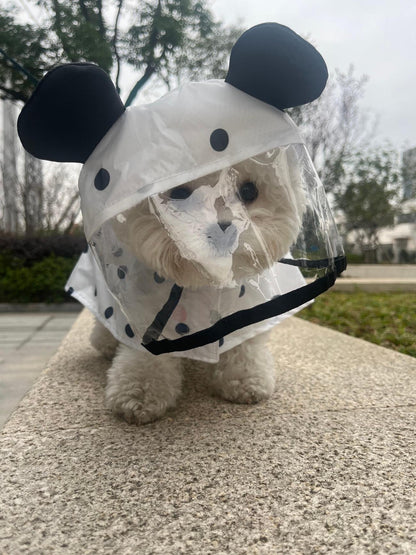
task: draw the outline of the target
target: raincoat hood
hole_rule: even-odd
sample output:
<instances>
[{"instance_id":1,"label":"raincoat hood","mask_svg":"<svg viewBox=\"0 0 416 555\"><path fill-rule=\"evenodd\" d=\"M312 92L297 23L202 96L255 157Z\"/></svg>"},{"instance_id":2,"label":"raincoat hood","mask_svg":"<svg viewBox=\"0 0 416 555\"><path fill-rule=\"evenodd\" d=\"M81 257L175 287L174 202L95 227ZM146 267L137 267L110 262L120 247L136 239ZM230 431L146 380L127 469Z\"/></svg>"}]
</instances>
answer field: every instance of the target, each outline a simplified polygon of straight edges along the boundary
<instances>
[{"instance_id":1,"label":"raincoat hood","mask_svg":"<svg viewBox=\"0 0 416 555\"><path fill-rule=\"evenodd\" d=\"M288 115L276 108L255 99L223 81L212 80L199 83L188 83L151 104L128 108L97 146L82 168L79 181L85 232L88 240L105 221L150 196L214 172L281 145L303 143L300 133Z\"/></svg>"}]
</instances>

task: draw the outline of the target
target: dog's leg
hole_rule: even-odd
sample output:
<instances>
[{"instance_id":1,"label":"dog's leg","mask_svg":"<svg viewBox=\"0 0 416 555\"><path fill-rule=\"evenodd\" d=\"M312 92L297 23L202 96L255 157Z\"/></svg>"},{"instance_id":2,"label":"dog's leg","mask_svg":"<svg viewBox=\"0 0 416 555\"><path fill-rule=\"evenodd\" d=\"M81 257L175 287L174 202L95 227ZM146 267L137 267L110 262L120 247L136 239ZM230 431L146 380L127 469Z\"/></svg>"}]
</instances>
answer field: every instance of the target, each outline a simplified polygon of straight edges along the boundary
<instances>
[{"instance_id":1,"label":"dog's leg","mask_svg":"<svg viewBox=\"0 0 416 555\"><path fill-rule=\"evenodd\" d=\"M108 330L105 326L103 326L96 318L93 329L90 336L90 341L93 347L97 349L106 359L112 360L115 354L117 347L119 343Z\"/></svg>"},{"instance_id":2,"label":"dog's leg","mask_svg":"<svg viewBox=\"0 0 416 555\"><path fill-rule=\"evenodd\" d=\"M163 355L156 357L146 352L135 350L121 344L109 370L106 392L107 406L116 414L122 417L129 423L144 424L158 419L170 408L174 407L181 392L182 378L181 359Z\"/></svg>"},{"instance_id":3,"label":"dog's leg","mask_svg":"<svg viewBox=\"0 0 416 555\"><path fill-rule=\"evenodd\" d=\"M221 355L219 361L215 366L212 381L215 392L222 397L233 402L247 404L256 403L271 396L275 386L275 370L273 358L267 346L268 333L264 333L246 341Z\"/></svg>"}]
</instances>

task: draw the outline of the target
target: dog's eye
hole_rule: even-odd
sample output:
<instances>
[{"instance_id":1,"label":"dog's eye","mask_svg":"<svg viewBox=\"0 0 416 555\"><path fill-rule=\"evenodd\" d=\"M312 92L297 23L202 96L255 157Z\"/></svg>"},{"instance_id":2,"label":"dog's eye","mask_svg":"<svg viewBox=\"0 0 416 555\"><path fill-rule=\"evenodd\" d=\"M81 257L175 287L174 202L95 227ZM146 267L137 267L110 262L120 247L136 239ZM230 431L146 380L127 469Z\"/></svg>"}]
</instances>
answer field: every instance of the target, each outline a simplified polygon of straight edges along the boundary
<instances>
[{"instance_id":1,"label":"dog's eye","mask_svg":"<svg viewBox=\"0 0 416 555\"><path fill-rule=\"evenodd\" d=\"M256 186L253 182L248 181L242 184L239 189L238 196L243 203L248 204L254 202L258 196L258 190Z\"/></svg>"},{"instance_id":2,"label":"dog's eye","mask_svg":"<svg viewBox=\"0 0 416 555\"><path fill-rule=\"evenodd\" d=\"M187 198L193 193L192 189L186 186L180 186L168 191L168 195L170 199L178 200L182 200Z\"/></svg>"}]
</instances>

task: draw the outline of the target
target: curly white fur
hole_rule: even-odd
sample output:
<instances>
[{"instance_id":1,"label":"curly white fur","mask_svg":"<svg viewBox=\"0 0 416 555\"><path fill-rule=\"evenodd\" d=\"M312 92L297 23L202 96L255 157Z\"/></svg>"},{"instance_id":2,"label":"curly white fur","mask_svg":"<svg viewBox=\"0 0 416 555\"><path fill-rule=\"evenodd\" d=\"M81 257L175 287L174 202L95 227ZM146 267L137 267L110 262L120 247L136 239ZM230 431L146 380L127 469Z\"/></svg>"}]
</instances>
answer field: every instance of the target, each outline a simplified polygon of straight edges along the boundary
<instances>
[{"instance_id":1,"label":"curly white fur","mask_svg":"<svg viewBox=\"0 0 416 555\"><path fill-rule=\"evenodd\" d=\"M284 256L299 233L304 209L304 199L299 177L289 173L285 150L277 151L273 166L270 162L270 154L261 155L234 166L233 170L237 176L236 195L240 186L248 182L255 184L258 194L255 200L246 203L244 207L248 222L239 236L238 246L233 253L232 270L235 279L257 274ZM120 344L108 375L108 383L106 392L107 404L112 411L130 422L143 424L159 418L170 408L174 406L181 392L182 376L181 359L166 355L156 357ZM114 222L116 232L130 248L137 258L160 275L174 280L179 286L197 288L206 285L213 285L213 277L204 272L200 265L182 256L180 250L158 218L147 200L124 214L125 220L122 226ZM261 334L222 354L218 363L212 368L212 384L215 392L226 399L239 403L255 403L268 398L274 392L275 382L273 359L267 347L267 334ZM93 344L108 356L113 347L103 331L104 327L97 323L92 336ZM192 192L202 185L215 184L219 174L214 174L205 178L185 184ZM220 202L215 205L217 222L231 219L226 203ZM283 168L276 183L276 164L281 164Z\"/></svg>"}]
</instances>

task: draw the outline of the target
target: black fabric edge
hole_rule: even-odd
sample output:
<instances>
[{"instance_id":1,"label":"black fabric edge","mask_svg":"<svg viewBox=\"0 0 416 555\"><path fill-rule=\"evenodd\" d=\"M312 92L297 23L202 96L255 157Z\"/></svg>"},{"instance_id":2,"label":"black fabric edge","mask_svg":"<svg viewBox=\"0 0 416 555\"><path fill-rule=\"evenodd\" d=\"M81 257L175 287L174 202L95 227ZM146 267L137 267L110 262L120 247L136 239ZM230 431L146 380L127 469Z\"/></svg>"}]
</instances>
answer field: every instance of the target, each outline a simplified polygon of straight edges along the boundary
<instances>
[{"instance_id":1,"label":"black fabric edge","mask_svg":"<svg viewBox=\"0 0 416 555\"><path fill-rule=\"evenodd\" d=\"M171 289L168 300L166 302L144 334L142 344L146 346L149 342L157 340L163 330L176 307L182 295L183 288L175 284Z\"/></svg>"},{"instance_id":2,"label":"black fabric edge","mask_svg":"<svg viewBox=\"0 0 416 555\"><path fill-rule=\"evenodd\" d=\"M248 326L287 312L312 300L333 286L337 278L346 268L346 256L335 258L334 269L324 276L302 287L249 309L239 311L223 318L210 327L187 336L172 340L168 339L157 341L152 341L143 346L154 355L158 355L173 352L185 351L196 348L218 341L225 336L244 327Z\"/></svg>"},{"instance_id":3,"label":"black fabric edge","mask_svg":"<svg viewBox=\"0 0 416 555\"><path fill-rule=\"evenodd\" d=\"M345 256L341 256L331 259L327 258L323 259L309 259L301 258L297 259L293 258L283 258L279 260L279 263L300 267L307 269L321 269L330 267L332 263L333 263L338 274L345 270L345 267L340 269L343 265L343 260L345 260Z\"/></svg>"}]
</instances>

